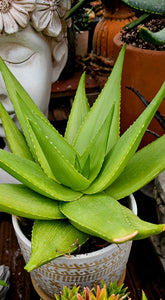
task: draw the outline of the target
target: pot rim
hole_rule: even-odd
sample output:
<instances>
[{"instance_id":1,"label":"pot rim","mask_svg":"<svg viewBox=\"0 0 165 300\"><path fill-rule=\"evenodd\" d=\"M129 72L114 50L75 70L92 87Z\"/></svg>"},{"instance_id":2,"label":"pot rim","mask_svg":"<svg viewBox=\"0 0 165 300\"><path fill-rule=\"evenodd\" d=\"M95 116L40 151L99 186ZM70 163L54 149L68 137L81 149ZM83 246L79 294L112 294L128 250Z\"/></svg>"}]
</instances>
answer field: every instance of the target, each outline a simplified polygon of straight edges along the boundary
<instances>
[{"instance_id":1,"label":"pot rim","mask_svg":"<svg viewBox=\"0 0 165 300\"><path fill-rule=\"evenodd\" d=\"M154 55L162 55L164 54L165 56L165 51L155 50L145 49L136 47L132 45L128 44L126 44L126 50L128 50L138 52L144 52L146 54L150 54L154 52ZM113 44L114 44L121 47L122 49L122 47L124 44L125 43L121 40L122 32L118 32L114 37L113 40Z\"/></svg>"},{"instance_id":2,"label":"pot rim","mask_svg":"<svg viewBox=\"0 0 165 300\"><path fill-rule=\"evenodd\" d=\"M113 249L115 247L120 246L118 245L114 243L113 243L108 246L99 250L88 253L82 254L78 254L74 255L74 254L69 257L69 259L79 259L79 258L83 259L90 258L90 257L100 255L100 254L108 252L110 247ZM19 223L17 217L14 215L12 215L12 221L14 229L16 233L27 247L31 249L31 242L23 233L19 225ZM133 212L136 216L137 214L137 206L135 198L132 193L130 196L129 194L130 200L130 207L129 207ZM60 259L61 258L67 261L68 257L62 256L59 257L55 258L58 259Z\"/></svg>"}]
</instances>

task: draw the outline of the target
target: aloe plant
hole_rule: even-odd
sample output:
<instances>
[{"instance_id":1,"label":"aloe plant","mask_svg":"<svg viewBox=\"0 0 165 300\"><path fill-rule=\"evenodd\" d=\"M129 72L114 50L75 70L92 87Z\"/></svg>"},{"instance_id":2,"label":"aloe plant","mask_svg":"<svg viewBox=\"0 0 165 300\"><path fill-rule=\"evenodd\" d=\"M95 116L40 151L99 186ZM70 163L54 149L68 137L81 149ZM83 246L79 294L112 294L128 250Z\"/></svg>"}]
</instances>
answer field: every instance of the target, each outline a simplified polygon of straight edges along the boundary
<instances>
[{"instance_id":1,"label":"aloe plant","mask_svg":"<svg viewBox=\"0 0 165 300\"><path fill-rule=\"evenodd\" d=\"M31 257L24 269L30 271L69 251L73 252L77 247L77 240L79 245L83 244L91 235L100 237L112 243L121 243L131 240L142 239L154 234L158 234L165 229L165 224L153 224L143 221L136 216L127 208L119 203L119 199L125 197L145 185L165 169L165 135L143 149L136 152L144 133L162 100L165 94L165 82L153 100L130 128L120 137L119 133L120 115L120 91L121 77L125 51L124 45L107 82L93 106L89 107L85 91L85 73L81 77L67 125L65 136L61 136L40 111L33 101L9 70L4 62L0 58L0 69L13 105L21 126L23 134L17 129L2 105L0 103L0 115L8 142L11 147L11 153L0 149L0 166L9 173L19 180L23 184L0 184L0 210L5 212L34 220L32 235L32 252Z\"/></svg>"},{"instance_id":2,"label":"aloe plant","mask_svg":"<svg viewBox=\"0 0 165 300\"><path fill-rule=\"evenodd\" d=\"M145 13L137 19L125 26L124 29L128 30L133 28L133 27L138 25L144 20L153 15L165 15L165 1L163 0L159 0L151 1L153 0L148 1L136 0L122 0L125 4L136 10L137 11ZM148 42L149 43L156 45L164 45L165 43L165 28L159 31L154 33L149 30L144 26L139 26L139 33L142 39Z\"/></svg>"}]
</instances>

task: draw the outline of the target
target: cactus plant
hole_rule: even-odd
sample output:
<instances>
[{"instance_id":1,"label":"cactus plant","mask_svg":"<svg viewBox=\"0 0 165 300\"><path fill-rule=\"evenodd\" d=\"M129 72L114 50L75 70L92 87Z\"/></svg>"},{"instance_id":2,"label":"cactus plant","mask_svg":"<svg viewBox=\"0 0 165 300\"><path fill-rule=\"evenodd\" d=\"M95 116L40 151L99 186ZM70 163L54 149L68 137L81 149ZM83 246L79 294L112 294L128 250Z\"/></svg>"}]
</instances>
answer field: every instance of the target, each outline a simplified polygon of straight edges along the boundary
<instances>
[{"instance_id":1,"label":"cactus plant","mask_svg":"<svg viewBox=\"0 0 165 300\"><path fill-rule=\"evenodd\" d=\"M164 149L165 135L150 145L135 153L138 147L143 135L165 94L165 83L161 88L153 100L130 128L120 137L119 133L120 115L120 84L125 51L125 44L121 51L111 74L104 88L91 108L88 104L85 91L85 73L81 78L72 108L64 137L60 135L44 116L27 93L9 70L4 62L0 58L0 69L16 113L22 128L23 134L17 129L1 104L0 105L0 115L12 153L0 149L0 166L19 180L23 184L0 184L0 210L9 213L35 220L32 235L32 252L31 257L24 269L30 271L70 251L72 252L92 235L102 238L111 243L121 243L131 240L142 239L154 234L158 234L165 230L165 224L152 224L141 220L128 209L117 201L142 187L165 169L165 153Z\"/></svg>"},{"instance_id":2,"label":"cactus plant","mask_svg":"<svg viewBox=\"0 0 165 300\"><path fill-rule=\"evenodd\" d=\"M136 26L151 15L165 15L165 1L163 0L150 1L134 0L122 0L124 3L137 11L144 12L144 14L134 21L125 26L124 29L128 30L134 28L132 27ZM152 32L144 26L139 26L139 33L141 38L149 43L156 45L164 45L165 43L165 28L159 31L154 33Z\"/></svg>"}]
</instances>

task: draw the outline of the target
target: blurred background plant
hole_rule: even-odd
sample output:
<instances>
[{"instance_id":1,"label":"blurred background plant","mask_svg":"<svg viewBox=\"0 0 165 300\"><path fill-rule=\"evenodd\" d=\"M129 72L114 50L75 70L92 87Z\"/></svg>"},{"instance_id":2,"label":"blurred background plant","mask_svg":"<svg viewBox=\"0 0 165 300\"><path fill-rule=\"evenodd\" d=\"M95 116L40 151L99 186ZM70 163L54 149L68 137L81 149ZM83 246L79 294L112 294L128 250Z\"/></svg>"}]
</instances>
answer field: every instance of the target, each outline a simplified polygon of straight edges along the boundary
<instances>
[{"instance_id":1,"label":"blurred background plant","mask_svg":"<svg viewBox=\"0 0 165 300\"><path fill-rule=\"evenodd\" d=\"M73 5L71 9L67 15L66 18L68 18L72 17L73 23L74 23L74 27L77 32L88 30L90 30L92 26L92 23L102 15L103 6L100 0L96 1L84 0L77 1L77 0L73 2Z\"/></svg>"}]
</instances>

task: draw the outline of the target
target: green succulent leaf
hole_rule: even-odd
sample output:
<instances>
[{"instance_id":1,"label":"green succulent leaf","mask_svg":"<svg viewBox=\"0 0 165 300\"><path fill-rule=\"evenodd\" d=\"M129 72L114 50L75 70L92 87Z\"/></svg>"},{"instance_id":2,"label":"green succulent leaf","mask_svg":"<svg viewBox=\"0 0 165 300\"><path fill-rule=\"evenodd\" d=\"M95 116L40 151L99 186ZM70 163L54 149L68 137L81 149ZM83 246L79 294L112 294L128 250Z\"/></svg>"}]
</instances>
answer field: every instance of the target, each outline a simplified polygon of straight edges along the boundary
<instances>
[{"instance_id":1,"label":"green succulent leaf","mask_svg":"<svg viewBox=\"0 0 165 300\"><path fill-rule=\"evenodd\" d=\"M165 94L165 82L159 91L152 101L138 118L128 129L121 137L110 151L105 158L102 168L98 176L88 189L84 193L91 194L96 193L104 190L110 186L117 178L122 172L126 166L128 162L133 155L137 149L144 134L157 109L162 101Z\"/></svg>"},{"instance_id":2,"label":"green succulent leaf","mask_svg":"<svg viewBox=\"0 0 165 300\"><path fill-rule=\"evenodd\" d=\"M43 133L43 135L47 137L54 146L57 147L58 151L62 153L62 155L74 165L75 155L78 155L76 151L74 149L59 133L51 124L52 123L48 122L44 115L40 116L39 115L39 114L34 111L31 110L31 106L30 108L26 103L23 98L21 98L18 94L17 101L19 104L21 110L24 117L27 121L27 128L29 131L29 120L33 121L33 122L38 124L38 126L37 127L41 129ZM31 131L30 134L31 136Z\"/></svg>"},{"instance_id":3,"label":"green succulent leaf","mask_svg":"<svg viewBox=\"0 0 165 300\"><path fill-rule=\"evenodd\" d=\"M75 156L78 156L78 154L73 148L57 131L50 123L45 122L45 119L38 116L35 112L32 114L29 108L24 101L18 96L18 101L22 112L27 122L26 126L29 132L34 149L37 156L38 161L45 172L48 176L58 182L60 182L74 189L75 183L74 179L75 177L77 189L83 189L90 184L74 167L75 161ZM73 177L71 181L71 176L67 176L69 170Z\"/></svg>"},{"instance_id":4,"label":"green succulent leaf","mask_svg":"<svg viewBox=\"0 0 165 300\"><path fill-rule=\"evenodd\" d=\"M80 164L78 156L76 154L75 159L75 165L74 166L77 171L81 173L82 173L82 169Z\"/></svg>"},{"instance_id":5,"label":"green succulent leaf","mask_svg":"<svg viewBox=\"0 0 165 300\"><path fill-rule=\"evenodd\" d=\"M123 0L121 1L132 8L142 11L144 11L153 14L165 14L165 1L163 0L156 1L150 0L145 1L139 0Z\"/></svg>"},{"instance_id":6,"label":"green succulent leaf","mask_svg":"<svg viewBox=\"0 0 165 300\"><path fill-rule=\"evenodd\" d=\"M30 119L35 122L39 122L38 126L43 130L43 134L47 135L52 143L58 146L59 151L74 165L74 163L76 152L74 149L58 132L50 123L37 106L18 81L10 71L6 65L0 57L0 69L8 92L18 118L20 124L28 144L34 157L37 162L39 157L37 157L35 149L31 135L31 132L29 132L28 119Z\"/></svg>"},{"instance_id":7,"label":"green succulent leaf","mask_svg":"<svg viewBox=\"0 0 165 300\"><path fill-rule=\"evenodd\" d=\"M90 166L89 179L91 182L95 179L99 172L102 166L104 159L106 151L110 128L112 122L114 111L114 107L112 107L110 112L109 113L109 114L100 128L93 139L89 144L87 148L84 152L79 158L81 166L86 164L84 163L88 161L88 157L90 157Z\"/></svg>"},{"instance_id":8,"label":"green succulent leaf","mask_svg":"<svg viewBox=\"0 0 165 300\"><path fill-rule=\"evenodd\" d=\"M15 77L8 68L6 64L3 61L1 57L0 58L0 69L7 89L10 99L12 103L23 132L28 144L29 145L34 158L37 160L37 159L33 144L31 140L27 126L27 121L22 112L18 101L18 94L22 100L23 98L25 102L32 111L32 113L36 112L41 118L44 116L37 106ZM47 119L45 117L45 122L49 123Z\"/></svg>"},{"instance_id":9,"label":"green succulent leaf","mask_svg":"<svg viewBox=\"0 0 165 300\"><path fill-rule=\"evenodd\" d=\"M147 298L143 290L142 292L142 300L147 300Z\"/></svg>"},{"instance_id":10,"label":"green succulent leaf","mask_svg":"<svg viewBox=\"0 0 165 300\"><path fill-rule=\"evenodd\" d=\"M118 286L117 281L113 282L111 282L109 286L106 285L107 296L109 297L113 295L119 295L119 300L126 299L127 299L129 295L128 288L129 287L124 287L124 284L119 285ZM104 280L101 280L102 289L105 285L105 284ZM129 300L131 300L130 298Z\"/></svg>"},{"instance_id":11,"label":"green succulent leaf","mask_svg":"<svg viewBox=\"0 0 165 300\"><path fill-rule=\"evenodd\" d=\"M149 17L149 14L144 14L142 15L136 19L127 24L123 27L123 30L130 30L141 23Z\"/></svg>"},{"instance_id":12,"label":"green succulent leaf","mask_svg":"<svg viewBox=\"0 0 165 300\"><path fill-rule=\"evenodd\" d=\"M70 187L74 190L82 190L89 186L90 185L90 181L81 174L71 165L69 161L65 159L65 158L51 142L48 137L43 135L43 131L39 128L32 122L30 122L31 127L41 147L55 177L63 184L66 186Z\"/></svg>"},{"instance_id":13,"label":"green succulent leaf","mask_svg":"<svg viewBox=\"0 0 165 300\"><path fill-rule=\"evenodd\" d=\"M33 191L22 184L0 184L0 210L4 212L31 219L43 219L47 220L56 219L63 219L66 217L60 212L58 202L47 197L45 197ZM7 189L7 194L6 192Z\"/></svg>"},{"instance_id":14,"label":"green succulent leaf","mask_svg":"<svg viewBox=\"0 0 165 300\"><path fill-rule=\"evenodd\" d=\"M82 244L88 239L88 235L78 230L70 224L67 220L44 221L36 220L34 224L32 232L32 252L31 257L29 261L25 267L25 269L29 272L38 267L52 260L53 259L63 255L68 255L77 249L78 245Z\"/></svg>"},{"instance_id":15,"label":"green succulent leaf","mask_svg":"<svg viewBox=\"0 0 165 300\"><path fill-rule=\"evenodd\" d=\"M139 33L141 38L147 42L151 44L158 45L164 45L165 43L165 28L163 28L163 29L159 31L154 33L152 32L148 29L146 27L140 26L139 29Z\"/></svg>"},{"instance_id":16,"label":"green succulent leaf","mask_svg":"<svg viewBox=\"0 0 165 300\"><path fill-rule=\"evenodd\" d=\"M90 196L84 196L78 200L73 202L67 203L61 202L60 205L61 212L65 215L76 228L88 234L102 238L110 242L117 243L122 243L131 240L142 239L147 237L151 235L160 233L165 229L165 225L160 224L158 225L153 224L143 221L136 216L131 210L122 205L117 201L103 193L98 194Z\"/></svg>"},{"instance_id":17,"label":"green succulent leaf","mask_svg":"<svg viewBox=\"0 0 165 300\"><path fill-rule=\"evenodd\" d=\"M40 145L38 140L32 129L28 119L27 120L27 128L28 128L35 151L35 152L37 156L37 160L36 162L40 165L44 172L47 176L55 181L55 182L60 183L55 176L52 171L48 161L42 148ZM37 126L38 128L38 124L36 122Z\"/></svg>"},{"instance_id":18,"label":"green succulent leaf","mask_svg":"<svg viewBox=\"0 0 165 300\"><path fill-rule=\"evenodd\" d=\"M146 184L148 183L161 173L165 168L165 135L164 135L153 142L137 152L134 155L128 163L127 166L118 178L112 184L105 192L110 196L118 200L138 190Z\"/></svg>"},{"instance_id":19,"label":"green succulent leaf","mask_svg":"<svg viewBox=\"0 0 165 300\"><path fill-rule=\"evenodd\" d=\"M114 104L118 107L120 104L120 87L121 77L125 51L125 45L124 45L119 55L115 65L110 76L105 85L102 91L93 105L89 112L76 137L74 144L75 149L81 156L88 146L90 142L95 136L107 117L111 110ZM114 116L113 125L113 132L111 131L112 136L111 141L112 145L119 137L119 115L116 119ZM115 115L116 117L116 112Z\"/></svg>"},{"instance_id":20,"label":"green succulent leaf","mask_svg":"<svg viewBox=\"0 0 165 300\"><path fill-rule=\"evenodd\" d=\"M32 154L31 153L29 149L25 139L21 131L18 129L13 120L12 120L4 107L0 101L0 116L3 126L5 133L5 135L8 141L8 145L9 145L11 151L16 154L28 159L33 160Z\"/></svg>"},{"instance_id":21,"label":"green succulent leaf","mask_svg":"<svg viewBox=\"0 0 165 300\"><path fill-rule=\"evenodd\" d=\"M33 190L39 193L52 199L60 200L65 201L72 201L80 197L81 193L72 190L55 182L46 175L38 164L34 162L21 157L9 152L0 149L0 167L2 168L17 179Z\"/></svg>"},{"instance_id":22,"label":"green succulent leaf","mask_svg":"<svg viewBox=\"0 0 165 300\"><path fill-rule=\"evenodd\" d=\"M82 167L81 168L80 162L77 155L75 158L75 167L78 171L79 172L88 179L89 179L90 169L90 156L89 154L84 163L84 165L81 160Z\"/></svg>"},{"instance_id":23,"label":"green succulent leaf","mask_svg":"<svg viewBox=\"0 0 165 300\"><path fill-rule=\"evenodd\" d=\"M85 73L83 73L80 79L79 83L74 100L67 124L67 126L65 132L65 137L70 144L74 144L74 140L79 130L81 125L86 117L90 109L90 107L86 96L85 87Z\"/></svg>"},{"instance_id":24,"label":"green succulent leaf","mask_svg":"<svg viewBox=\"0 0 165 300\"><path fill-rule=\"evenodd\" d=\"M81 169L81 173L87 178L89 178L90 170L90 156L89 154L82 168Z\"/></svg>"},{"instance_id":25,"label":"green succulent leaf","mask_svg":"<svg viewBox=\"0 0 165 300\"><path fill-rule=\"evenodd\" d=\"M58 300L78 300L77 295L78 292L80 288L80 286L77 286L75 283L72 289L71 289L66 286L63 286L63 291L60 292L60 294L55 294L55 299Z\"/></svg>"}]
</instances>

